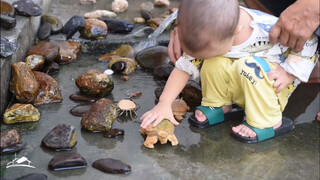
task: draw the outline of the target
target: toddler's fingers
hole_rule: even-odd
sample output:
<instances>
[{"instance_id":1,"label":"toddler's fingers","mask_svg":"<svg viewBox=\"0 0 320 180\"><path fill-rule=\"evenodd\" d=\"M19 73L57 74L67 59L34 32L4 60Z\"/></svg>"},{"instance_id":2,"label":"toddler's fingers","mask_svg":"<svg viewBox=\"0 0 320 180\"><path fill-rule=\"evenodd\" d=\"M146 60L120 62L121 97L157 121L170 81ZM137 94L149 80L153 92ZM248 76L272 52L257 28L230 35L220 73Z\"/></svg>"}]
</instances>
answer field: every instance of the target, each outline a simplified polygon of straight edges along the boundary
<instances>
[{"instance_id":1,"label":"toddler's fingers","mask_svg":"<svg viewBox=\"0 0 320 180\"><path fill-rule=\"evenodd\" d=\"M269 80L274 80L278 78L278 74L276 70L274 69L271 70L267 73Z\"/></svg>"},{"instance_id":2,"label":"toddler's fingers","mask_svg":"<svg viewBox=\"0 0 320 180\"><path fill-rule=\"evenodd\" d=\"M158 115L154 113L151 115L151 116L145 119L143 125L140 127L145 128L153 122L154 122L154 119L155 121L158 117Z\"/></svg>"},{"instance_id":3,"label":"toddler's fingers","mask_svg":"<svg viewBox=\"0 0 320 180\"><path fill-rule=\"evenodd\" d=\"M278 88L281 84L282 83L278 80L276 80L275 82L274 80L273 86L274 88Z\"/></svg>"}]
</instances>

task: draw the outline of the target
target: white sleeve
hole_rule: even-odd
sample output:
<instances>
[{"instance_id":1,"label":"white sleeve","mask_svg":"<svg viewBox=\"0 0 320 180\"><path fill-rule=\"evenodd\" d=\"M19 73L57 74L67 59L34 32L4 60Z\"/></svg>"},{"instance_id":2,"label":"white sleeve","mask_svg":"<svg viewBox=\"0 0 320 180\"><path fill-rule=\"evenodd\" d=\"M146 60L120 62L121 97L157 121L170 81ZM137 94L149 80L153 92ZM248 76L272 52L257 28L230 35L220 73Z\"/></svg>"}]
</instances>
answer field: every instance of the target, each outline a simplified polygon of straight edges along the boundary
<instances>
[{"instance_id":1,"label":"white sleeve","mask_svg":"<svg viewBox=\"0 0 320 180\"><path fill-rule=\"evenodd\" d=\"M292 74L297 77L300 81L305 82L307 82L311 73L313 70L317 62L317 58L315 56L318 41L317 37L314 34L306 43L302 51L298 53L293 52L292 50L284 62L279 65L284 68L288 73Z\"/></svg>"},{"instance_id":2,"label":"white sleeve","mask_svg":"<svg viewBox=\"0 0 320 180\"><path fill-rule=\"evenodd\" d=\"M199 77L199 71L198 69L191 61L195 59L195 58L192 57L185 54L181 56L176 62L175 66L176 68L185 72L192 76L193 81L194 80Z\"/></svg>"}]
</instances>

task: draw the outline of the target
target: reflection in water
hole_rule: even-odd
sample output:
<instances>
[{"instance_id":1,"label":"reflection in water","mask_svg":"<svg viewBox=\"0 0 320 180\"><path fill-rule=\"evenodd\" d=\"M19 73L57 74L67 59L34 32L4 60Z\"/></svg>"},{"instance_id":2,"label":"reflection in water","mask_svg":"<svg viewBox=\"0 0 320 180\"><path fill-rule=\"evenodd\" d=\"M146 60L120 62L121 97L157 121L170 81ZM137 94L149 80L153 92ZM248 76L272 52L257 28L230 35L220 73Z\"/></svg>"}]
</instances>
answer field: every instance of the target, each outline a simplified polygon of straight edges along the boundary
<instances>
[{"instance_id":1,"label":"reflection in water","mask_svg":"<svg viewBox=\"0 0 320 180\"><path fill-rule=\"evenodd\" d=\"M124 140L124 138L114 139L116 138L107 138L103 137L104 132L94 133L86 130L82 128L81 131L82 138L86 141L89 146L95 146L100 149L104 149L107 150L112 149L116 147L117 141L121 141L120 142Z\"/></svg>"}]
</instances>

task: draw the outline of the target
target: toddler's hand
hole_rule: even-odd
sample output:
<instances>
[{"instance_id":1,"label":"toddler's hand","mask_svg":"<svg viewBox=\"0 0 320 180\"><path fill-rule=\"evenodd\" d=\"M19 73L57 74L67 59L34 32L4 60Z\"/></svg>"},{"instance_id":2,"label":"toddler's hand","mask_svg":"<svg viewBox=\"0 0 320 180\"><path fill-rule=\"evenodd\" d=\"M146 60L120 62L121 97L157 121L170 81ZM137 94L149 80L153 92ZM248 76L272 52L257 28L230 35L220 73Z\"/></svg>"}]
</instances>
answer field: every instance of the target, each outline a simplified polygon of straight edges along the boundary
<instances>
[{"instance_id":1,"label":"toddler's hand","mask_svg":"<svg viewBox=\"0 0 320 180\"><path fill-rule=\"evenodd\" d=\"M179 125L179 123L174 119L171 107L171 104L163 103L164 102L159 102L153 109L143 114L141 118L142 122L140 126L141 128L145 128L150 124L154 122L153 126L155 126L159 124L163 119L167 119L171 121L173 124L174 125Z\"/></svg>"},{"instance_id":2,"label":"toddler's hand","mask_svg":"<svg viewBox=\"0 0 320 180\"><path fill-rule=\"evenodd\" d=\"M268 76L270 80L274 80L273 87L276 88L276 93L278 93L284 88L293 82L296 77L294 75L290 74L287 72L280 66L276 63L271 63L277 67L275 69L271 69L268 73Z\"/></svg>"}]
</instances>

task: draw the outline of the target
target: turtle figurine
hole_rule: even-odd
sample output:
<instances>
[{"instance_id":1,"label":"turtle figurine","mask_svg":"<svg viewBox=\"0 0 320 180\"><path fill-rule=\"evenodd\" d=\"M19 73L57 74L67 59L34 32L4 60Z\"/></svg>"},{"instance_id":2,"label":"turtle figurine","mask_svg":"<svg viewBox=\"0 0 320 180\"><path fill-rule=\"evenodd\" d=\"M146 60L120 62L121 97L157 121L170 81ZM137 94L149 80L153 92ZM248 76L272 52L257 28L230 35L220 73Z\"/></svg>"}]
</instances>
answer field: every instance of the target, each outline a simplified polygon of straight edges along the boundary
<instances>
[{"instance_id":1,"label":"turtle figurine","mask_svg":"<svg viewBox=\"0 0 320 180\"><path fill-rule=\"evenodd\" d=\"M184 117L184 116L186 113L190 108L185 101L181 98L182 99L175 99L171 106L172 107L172 111L175 119L179 121L182 121Z\"/></svg>"},{"instance_id":2,"label":"turtle figurine","mask_svg":"<svg viewBox=\"0 0 320 180\"><path fill-rule=\"evenodd\" d=\"M144 144L147 148L154 148L154 143L155 145L158 141L159 140L161 144L166 144L168 140L170 141L172 146L176 146L179 142L174 133L174 126L169 120L165 119L164 120L160 122L157 126L153 127L153 123L148 126L145 129L141 128L140 129L140 133L147 136L145 141Z\"/></svg>"}]
</instances>

